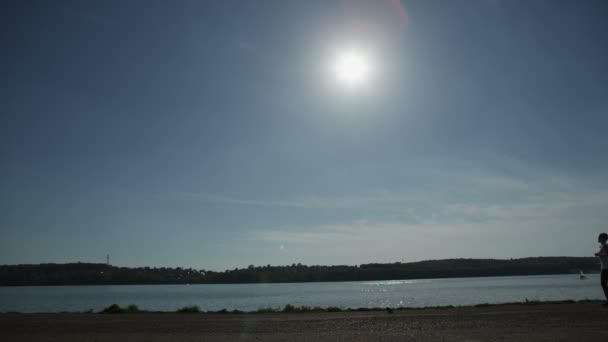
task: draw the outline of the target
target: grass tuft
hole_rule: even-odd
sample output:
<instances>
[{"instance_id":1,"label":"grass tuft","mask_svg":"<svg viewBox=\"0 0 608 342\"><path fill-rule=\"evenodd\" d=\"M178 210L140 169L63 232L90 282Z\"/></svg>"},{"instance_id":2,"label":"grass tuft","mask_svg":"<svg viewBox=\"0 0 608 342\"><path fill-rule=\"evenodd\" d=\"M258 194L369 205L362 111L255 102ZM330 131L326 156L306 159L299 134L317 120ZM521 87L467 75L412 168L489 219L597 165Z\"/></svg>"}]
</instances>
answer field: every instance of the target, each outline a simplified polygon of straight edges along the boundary
<instances>
[{"instance_id":1,"label":"grass tuft","mask_svg":"<svg viewBox=\"0 0 608 342\"><path fill-rule=\"evenodd\" d=\"M116 304L112 304L101 311L101 313L113 314L124 313L137 313L141 312L138 307L137 305L131 304L125 308L123 308Z\"/></svg>"},{"instance_id":2,"label":"grass tuft","mask_svg":"<svg viewBox=\"0 0 608 342\"><path fill-rule=\"evenodd\" d=\"M125 309L127 313L135 313L140 312L140 310L137 305L133 304L129 304L131 305L128 305L126 309Z\"/></svg>"},{"instance_id":3,"label":"grass tuft","mask_svg":"<svg viewBox=\"0 0 608 342\"><path fill-rule=\"evenodd\" d=\"M183 307L177 310L176 312L179 313L200 313L201 311L199 307L200 306L195 305L193 306L189 306Z\"/></svg>"}]
</instances>

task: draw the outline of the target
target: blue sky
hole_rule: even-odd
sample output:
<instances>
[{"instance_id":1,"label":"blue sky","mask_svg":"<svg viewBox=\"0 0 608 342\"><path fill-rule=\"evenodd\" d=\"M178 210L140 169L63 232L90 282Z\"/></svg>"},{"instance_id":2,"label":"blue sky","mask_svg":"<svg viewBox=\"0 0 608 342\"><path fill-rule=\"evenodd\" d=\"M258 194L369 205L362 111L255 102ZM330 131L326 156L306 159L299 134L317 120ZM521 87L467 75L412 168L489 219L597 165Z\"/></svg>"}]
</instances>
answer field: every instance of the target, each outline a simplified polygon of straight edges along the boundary
<instances>
[{"instance_id":1,"label":"blue sky","mask_svg":"<svg viewBox=\"0 0 608 342\"><path fill-rule=\"evenodd\" d=\"M606 157L608 113L608 5L603 1L344 1L4 1L0 11L0 175L0 264L83 261L103 262L108 252L114 264L128 266L180 266L219 270L256 264L351 264L465 257L504 258L563 255L588 256L595 252L597 233L608 230L608 161ZM337 52L353 45L367 52L374 72L359 87L347 87L336 82L328 67Z\"/></svg>"}]
</instances>

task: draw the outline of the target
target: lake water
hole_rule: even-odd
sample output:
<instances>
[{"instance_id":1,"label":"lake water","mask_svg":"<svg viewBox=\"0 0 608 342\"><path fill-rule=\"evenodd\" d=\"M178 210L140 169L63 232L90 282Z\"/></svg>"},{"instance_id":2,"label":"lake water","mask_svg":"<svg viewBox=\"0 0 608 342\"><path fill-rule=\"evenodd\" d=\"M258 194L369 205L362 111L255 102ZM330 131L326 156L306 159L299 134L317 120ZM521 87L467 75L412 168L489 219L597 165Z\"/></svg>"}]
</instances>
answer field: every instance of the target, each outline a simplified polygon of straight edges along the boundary
<instances>
[{"instance_id":1,"label":"lake water","mask_svg":"<svg viewBox=\"0 0 608 342\"><path fill-rule=\"evenodd\" d=\"M237 309L244 311L253 311L264 307L281 308L288 304L327 307L331 306L356 308L363 307L413 307L499 303L530 300L564 300L603 299L603 294L599 284L599 274L590 274L588 280L579 280L577 274L563 275L500 277L434 279L351 282L274 284L169 285L60 286L20 287L0 287L0 312L14 311L23 312L48 312L100 310L114 303L121 305L136 304L140 309L170 311L186 306L197 305L203 310Z\"/></svg>"}]
</instances>

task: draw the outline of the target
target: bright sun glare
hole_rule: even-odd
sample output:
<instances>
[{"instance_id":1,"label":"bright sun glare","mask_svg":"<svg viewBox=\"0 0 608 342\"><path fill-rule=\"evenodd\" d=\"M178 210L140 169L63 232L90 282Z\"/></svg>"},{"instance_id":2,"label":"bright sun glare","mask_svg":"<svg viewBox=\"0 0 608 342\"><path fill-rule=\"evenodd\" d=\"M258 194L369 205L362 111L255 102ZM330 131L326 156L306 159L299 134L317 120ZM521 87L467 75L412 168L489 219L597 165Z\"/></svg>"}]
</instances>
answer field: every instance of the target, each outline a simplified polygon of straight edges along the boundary
<instances>
[{"instance_id":1,"label":"bright sun glare","mask_svg":"<svg viewBox=\"0 0 608 342\"><path fill-rule=\"evenodd\" d=\"M334 62L333 70L338 81L349 86L361 85L365 83L369 77L370 65L367 55L363 52L355 50L347 50L349 51L344 51L338 55Z\"/></svg>"}]
</instances>

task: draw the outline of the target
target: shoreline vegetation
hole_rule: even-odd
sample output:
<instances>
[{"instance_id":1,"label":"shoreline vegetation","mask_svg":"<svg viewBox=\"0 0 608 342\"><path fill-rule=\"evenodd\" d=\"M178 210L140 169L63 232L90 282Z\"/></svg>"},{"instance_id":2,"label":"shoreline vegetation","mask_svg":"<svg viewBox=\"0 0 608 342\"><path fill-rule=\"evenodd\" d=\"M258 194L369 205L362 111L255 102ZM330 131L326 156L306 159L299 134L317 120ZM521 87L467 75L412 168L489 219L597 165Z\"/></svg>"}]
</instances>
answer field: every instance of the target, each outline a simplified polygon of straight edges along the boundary
<instances>
[{"instance_id":1,"label":"shoreline vegetation","mask_svg":"<svg viewBox=\"0 0 608 342\"><path fill-rule=\"evenodd\" d=\"M417 262L373 263L350 266L346 265L327 266L294 264L285 266L251 266L221 272L199 269L177 267L173 268L163 267L120 267L97 263L88 263L0 265L0 286L41 286L64 285L150 285L173 284L224 284L271 283L328 282L351 281L371 281L468 277L541 275L578 273L582 271L588 273L597 272L599 268L597 258L591 257L532 257L517 259L450 259L421 261Z\"/></svg>"},{"instance_id":2,"label":"shoreline vegetation","mask_svg":"<svg viewBox=\"0 0 608 342\"><path fill-rule=\"evenodd\" d=\"M389 314L399 311L416 310L455 309L478 308L512 306L520 305L525 306L568 304L585 303L603 303L603 301L594 299L576 300L567 300L547 301L531 300L525 299L525 301L521 301L501 303L481 303L477 304L456 306L452 305L438 306L414 307L374 307L370 308L366 307L355 308L343 307L295 306L288 304L282 308L264 307L253 311L249 311L221 309L216 311L210 310L206 311L201 309L198 305L186 306L173 311L143 310L134 304L130 304L126 307L122 307L117 304L113 304L99 311L95 311L90 309L84 311L68 312L52 312L24 313L13 311L0 313L1 314L23 314L23 315L44 313L71 314L169 314L173 313L182 314L242 314L246 315L255 314L280 313L320 313L327 312L331 313L340 312L378 312L385 311Z\"/></svg>"}]
</instances>

